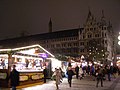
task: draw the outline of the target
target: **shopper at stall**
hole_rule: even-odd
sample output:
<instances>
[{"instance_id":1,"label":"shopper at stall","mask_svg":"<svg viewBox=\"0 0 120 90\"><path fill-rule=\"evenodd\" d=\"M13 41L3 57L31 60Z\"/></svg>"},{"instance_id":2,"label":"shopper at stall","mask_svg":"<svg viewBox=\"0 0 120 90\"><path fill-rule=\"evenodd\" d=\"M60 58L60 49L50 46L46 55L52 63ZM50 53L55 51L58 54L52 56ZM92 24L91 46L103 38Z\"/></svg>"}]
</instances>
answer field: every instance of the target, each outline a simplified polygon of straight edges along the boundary
<instances>
[{"instance_id":1,"label":"shopper at stall","mask_svg":"<svg viewBox=\"0 0 120 90\"><path fill-rule=\"evenodd\" d=\"M19 72L15 69L16 65L13 65L13 69L10 73L10 77L9 75L8 80L10 79L12 90L16 90L16 86L20 85L19 84Z\"/></svg>"},{"instance_id":2,"label":"shopper at stall","mask_svg":"<svg viewBox=\"0 0 120 90\"><path fill-rule=\"evenodd\" d=\"M27 59L25 60L26 64L26 68L28 68L29 64L29 60Z\"/></svg>"},{"instance_id":3,"label":"shopper at stall","mask_svg":"<svg viewBox=\"0 0 120 90\"><path fill-rule=\"evenodd\" d=\"M43 70L44 78L44 83L46 83L46 79L48 75L48 74L47 70L46 65Z\"/></svg>"},{"instance_id":4,"label":"shopper at stall","mask_svg":"<svg viewBox=\"0 0 120 90\"><path fill-rule=\"evenodd\" d=\"M1 65L4 70L5 67L5 60L1 59Z\"/></svg>"}]
</instances>

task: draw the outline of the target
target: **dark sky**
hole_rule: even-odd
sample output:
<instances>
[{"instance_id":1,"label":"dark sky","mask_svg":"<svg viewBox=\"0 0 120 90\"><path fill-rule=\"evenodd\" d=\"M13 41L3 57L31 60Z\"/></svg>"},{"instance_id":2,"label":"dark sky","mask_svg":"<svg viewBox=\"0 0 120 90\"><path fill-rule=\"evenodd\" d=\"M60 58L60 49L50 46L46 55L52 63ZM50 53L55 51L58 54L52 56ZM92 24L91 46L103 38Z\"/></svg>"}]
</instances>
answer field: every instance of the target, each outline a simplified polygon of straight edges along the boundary
<instances>
[{"instance_id":1,"label":"dark sky","mask_svg":"<svg viewBox=\"0 0 120 90\"><path fill-rule=\"evenodd\" d=\"M50 17L51 17L53 25L53 31L65 30L66 29L78 28L79 26L82 27L86 20L86 18L90 7L91 13L98 19L100 19L102 15L102 10L104 10L104 14L107 20L110 20L113 26L115 32L116 31L120 31L120 0L0 0L0 39L8 38L13 37L18 37L22 31L25 31L27 35L28 34L33 34L44 33L48 32L48 24Z\"/></svg>"}]
</instances>

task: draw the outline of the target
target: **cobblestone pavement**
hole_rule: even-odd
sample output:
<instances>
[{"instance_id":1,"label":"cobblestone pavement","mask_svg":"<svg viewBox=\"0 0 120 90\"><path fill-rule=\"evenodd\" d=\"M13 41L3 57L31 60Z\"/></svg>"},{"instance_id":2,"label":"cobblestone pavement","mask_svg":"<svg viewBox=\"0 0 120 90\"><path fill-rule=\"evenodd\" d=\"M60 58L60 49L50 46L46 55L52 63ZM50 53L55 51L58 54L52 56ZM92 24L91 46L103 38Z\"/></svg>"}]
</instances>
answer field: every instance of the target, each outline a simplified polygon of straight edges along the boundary
<instances>
[{"instance_id":1,"label":"cobblestone pavement","mask_svg":"<svg viewBox=\"0 0 120 90\"><path fill-rule=\"evenodd\" d=\"M114 78L113 77L111 81L106 80L102 83L104 83L102 88L100 85L100 83L98 87L96 87L96 81L92 80L95 79L91 76L86 76L85 78L81 80L74 78L73 77L72 83L72 87L69 87L67 80L67 78L64 78L63 81L59 86L60 90L120 90L120 77ZM49 80L48 82L47 80L47 83L40 85L29 86L29 87L18 89L16 90L56 90L55 81L53 81ZM0 89L1 90L10 90L12 89L7 89L3 88L5 89Z\"/></svg>"}]
</instances>

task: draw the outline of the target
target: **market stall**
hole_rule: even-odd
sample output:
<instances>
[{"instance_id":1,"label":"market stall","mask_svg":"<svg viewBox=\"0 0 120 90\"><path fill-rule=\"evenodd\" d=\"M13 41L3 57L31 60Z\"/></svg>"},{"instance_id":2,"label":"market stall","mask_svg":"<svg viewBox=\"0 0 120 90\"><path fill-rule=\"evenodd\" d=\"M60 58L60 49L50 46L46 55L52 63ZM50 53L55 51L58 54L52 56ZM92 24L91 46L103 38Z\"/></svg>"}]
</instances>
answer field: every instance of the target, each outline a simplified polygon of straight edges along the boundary
<instances>
[{"instance_id":1,"label":"market stall","mask_svg":"<svg viewBox=\"0 0 120 90\"><path fill-rule=\"evenodd\" d=\"M33 45L24 47L8 49L0 49L0 87L9 87L10 83L6 82L8 81L6 80L9 75L11 70L12 70L12 65L16 64L16 68L20 73L20 85L24 85L38 82L43 82L43 78L44 78L43 72L42 72L44 67L46 66L49 70L49 71L51 70L51 66L50 64L52 60L53 57L54 59L54 55L53 55L49 52L39 45L37 44L38 45ZM50 72L49 73L50 75Z\"/></svg>"}]
</instances>

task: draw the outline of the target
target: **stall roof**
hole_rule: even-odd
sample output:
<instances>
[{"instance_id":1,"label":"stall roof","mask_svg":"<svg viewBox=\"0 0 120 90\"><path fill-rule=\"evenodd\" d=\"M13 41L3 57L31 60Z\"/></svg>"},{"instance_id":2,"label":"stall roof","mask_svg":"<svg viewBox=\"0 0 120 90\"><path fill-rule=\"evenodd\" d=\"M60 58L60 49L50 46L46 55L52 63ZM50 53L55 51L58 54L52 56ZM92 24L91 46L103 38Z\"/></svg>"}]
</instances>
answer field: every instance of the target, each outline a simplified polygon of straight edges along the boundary
<instances>
[{"instance_id":1,"label":"stall roof","mask_svg":"<svg viewBox=\"0 0 120 90\"><path fill-rule=\"evenodd\" d=\"M38 44L34 44L36 45L32 45L23 47L16 48L4 49L0 49L0 52L1 54L10 53L22 55L26 55L37 56L43 55L46 54L51 57L53 57L55 56L48 51ZM32 50L33 52L31 52ZM34 51L33 50L34 48ZM42 57L43 56L41 56L41 57Z\"/></svg>"}]
</instances>

